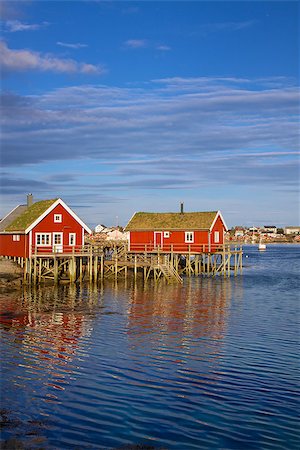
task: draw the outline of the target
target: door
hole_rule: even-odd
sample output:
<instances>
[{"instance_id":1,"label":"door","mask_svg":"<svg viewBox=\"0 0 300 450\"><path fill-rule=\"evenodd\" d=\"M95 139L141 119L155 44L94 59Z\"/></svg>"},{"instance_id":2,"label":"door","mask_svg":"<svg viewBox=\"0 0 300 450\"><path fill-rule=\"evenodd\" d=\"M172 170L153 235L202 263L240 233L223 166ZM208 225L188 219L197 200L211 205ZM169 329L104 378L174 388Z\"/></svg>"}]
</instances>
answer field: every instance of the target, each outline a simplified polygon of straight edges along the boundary
<instances>
[{"instance_id":1,"label":"door","mask_svg":"<svg viewBox=\"0 0 300 450\"><path fill-rule=\"evenodd\" d=\"M154 232L154 247L157 248L157 247L162 248L163 244L163 233L161 232Z\"/></svg>"},{"instance_id":2,"label":"door","mask_svg":"<svg viewBox=\"0 0 300 450\"><path fill-rule=\"evenodd\" d=\"M53 247L53 252L59 253L63 252L63 233L61 232L54 232L53 235L53 241L52 239Z\"/></svg>"}]
</instances>

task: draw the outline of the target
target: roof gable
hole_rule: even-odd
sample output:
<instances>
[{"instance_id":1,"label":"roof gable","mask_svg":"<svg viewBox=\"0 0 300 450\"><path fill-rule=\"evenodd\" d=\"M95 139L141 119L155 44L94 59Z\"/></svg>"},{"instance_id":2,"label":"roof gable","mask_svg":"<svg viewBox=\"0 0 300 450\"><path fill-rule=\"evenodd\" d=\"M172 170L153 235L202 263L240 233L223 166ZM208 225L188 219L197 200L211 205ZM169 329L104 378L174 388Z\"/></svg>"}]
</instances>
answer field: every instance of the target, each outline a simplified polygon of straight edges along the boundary
<instances>
[{"instance_id":1,"label":"roof gable","mask_svg":"<svg viewBox=\"0 0 300 450\"><path fill-rule=\"evenodd\" d=\"M64 200L60 199L45 200L35 203L28 208L11 223L5 230L6 231L11 232L15 231L28 233L30 231L60 203L68 213L90 234L93 232L90 229L63 201Z\"/></svg>"},{"instance_id":2,"label":"roof gable","mask_svg":"<svg viewBox=\"0 0 300 450\"><path fill-rule=\"evenodd\" d=\"M16 218L10 225L5 228L5 231L21 231L25 232L28 227L34 222L52 205L58 200L56 198L51 200L45 200L34 203Z\"/></svg>"},{"instance_id":3,"label":"roof gable","mask_svg":"<svg viewBox=\"0 0 300 450\"><path fill-rule=\"evenodd\" d=\"M90 234L92 234L92 232L90 228L77 216L71 208L69 208L63 200L59 198L55 201L54 202L40 217L27 228L25 232L27 233L33 229L39 222L55 208L58 204L62 205L65 210Z\"/></svg>"},{"instance_id":4,"label":"roof gable","mask_svg":"<svg viewBox=\"0 0 300 450\"><path fill-rule=\"evenodd\" d=\"M173 213L155 213L141 212L135 213L127 225L125 229L129 231L163 230L210 230L212 227L219 213L218 211L211 211L207 212L195 212ZM226 229L225 222L224 225Z\"/></svg>"}]
</instances>

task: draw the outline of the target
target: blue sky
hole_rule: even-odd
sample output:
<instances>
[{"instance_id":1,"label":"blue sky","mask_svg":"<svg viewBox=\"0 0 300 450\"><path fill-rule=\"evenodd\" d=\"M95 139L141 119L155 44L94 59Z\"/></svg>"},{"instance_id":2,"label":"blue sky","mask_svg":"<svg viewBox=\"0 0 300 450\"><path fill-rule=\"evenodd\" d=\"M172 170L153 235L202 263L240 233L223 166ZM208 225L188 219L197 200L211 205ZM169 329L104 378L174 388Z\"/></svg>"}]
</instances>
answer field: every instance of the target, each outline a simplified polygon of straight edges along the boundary
<instances>
[{"instance_id":1,"label":"blue sky","mask_svg":"<svg viewBox=\"0 0 300 450\"><path fill-rule=\"evenodd\" d=\"M99 223L110 225L125 225L135 211L178 211L183 200L186 211L221 210L228 225L275 224L279 226L299 225L299 3L292 1L244 1L140 2L88 1L1 1L1 29L0 52L1 78L1 151L2 173L0 215L4 215L16 205L24 202L27 193L31 191L36 199L61 197L92 227Z\"/></svg>"}]
</instances>

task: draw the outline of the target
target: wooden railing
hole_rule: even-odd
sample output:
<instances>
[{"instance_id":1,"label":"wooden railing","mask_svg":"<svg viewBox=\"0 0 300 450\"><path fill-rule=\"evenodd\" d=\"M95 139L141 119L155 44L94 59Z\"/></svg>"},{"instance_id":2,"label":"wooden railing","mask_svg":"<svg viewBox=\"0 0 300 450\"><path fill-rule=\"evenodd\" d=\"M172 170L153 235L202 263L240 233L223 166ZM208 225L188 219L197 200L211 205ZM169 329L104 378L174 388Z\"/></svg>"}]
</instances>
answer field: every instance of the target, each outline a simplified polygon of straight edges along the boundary
<instances>
[{"instance_id":1,"label":"wooden railing","mask_svg":"<svg viewBox=\"0 0 300 450\"><path fill-rule=\"evenodd\" d=\"M129 252L135 252L140 253L144 252L146 253L150 252L173 253L182 253L184 254L189 253L193 254L198 253L213 253L233 250L235 248L241 250L241 245L219 244L166 244L155 246L152 244L135 243L131 243Z\"/></svg>"},{"instance_id":2,"label":"wooden railing","mask_svg":"<svg viewBox=\"0 0 300 450\"><path fill-rule=\"evenodd\" d=\"M103 254L103 246L97 246L87 245L81 246L77 245L73 246L67 245L61 245L37 246L33 245L31 249L33 255L39 255L58 254L56 255L65 254L70 254L81 255L86 254L87 256L91 254L95 255L96 254Z\"/></svg>"},{"instance_id":3,"label":"wooden railing","mask_svg":"<svg viewBox=\"0 0 300 450\"><path fill-rule=\"evenodd\" d=\"M216 253L234 251L240 251L242 248L241 244L237 245L227 244L175 244L165 244L162 246L155 246L152 244L146 244L142 243L136 244L130 244L130 247L127 243L120 246L113 245L115 246L91 245L89 244L82 246L59 245L55 246L32 246L32 255L50 255L59 254L90 255L104 255L106 259L120 259L128 253L135 253L142 254L153 253L157 254L164 253L190 254L211 253Z\"/></svg>"}]
</instances>

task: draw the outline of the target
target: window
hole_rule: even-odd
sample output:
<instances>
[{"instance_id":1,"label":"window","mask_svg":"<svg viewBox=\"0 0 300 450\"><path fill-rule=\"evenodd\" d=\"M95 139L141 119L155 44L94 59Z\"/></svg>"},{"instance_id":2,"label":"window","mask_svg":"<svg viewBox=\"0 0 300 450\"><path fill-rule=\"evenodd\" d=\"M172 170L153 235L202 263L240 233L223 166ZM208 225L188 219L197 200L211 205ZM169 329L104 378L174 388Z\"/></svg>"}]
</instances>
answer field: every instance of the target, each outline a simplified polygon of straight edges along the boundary
<instances>
[{"instance_id":1,"label":"window","mask_svg":"<svg viewBox=\"0 0 300 450\"><path fill-rule=\"evenodd\" d=\"M13 235L12 239L13 237L13 241L20 241L20 235Z\"/></svg>"},{"instance_id":2,"label":"window","mask_svg":"<svg viewBox=\"0 0 300 450\"><path fill-rule=\"evenodd\" d=\"M71 246L75 246L76 244L76 233L69 233L69 245Z\"/></svg>"},{"instance_id":3,"label":"window","mask_svg":"<svg viewBox=\"0 0 300 450\"><path fill-rule=\"evenodd\" d=\"M170 232L166 231L164 233L164 238L169 238L170 236Z\"/></svg>"},{"instance_id":4,"label":"window","mask_svg":"<svg viewBox=\"0 0 300 450\"><path fill-rule=\"evenodd\" d=\"M54 233L53 236L53 242L54 240L53 244L56 245L61 245L62 243L62 234L60 233Z\"/></svg>"},{"instance_id":5,"label":"window","mask_svg":"<svg viewBox=\"0 0 300 450\"><path fill-rule=\"evenodd\" d=\"M194 232L185 232L185 243L193 243L194 241Z\"/></svg>"},{"instance_id":6,"label":"window","mask_svg":"<svg viewBox=\"0 0 300 450\"><path fill-rule=\"evenodd\" d=\"M215 243L219 243L220 242L220 238L219 233L220 232L216 231L214 233L214 241Z\"/></svg>"},{"instance_id":7,"label":"window","mask_svg":"<svg viewBox=\"0 0 300 450\"><path fill-rule=\"evenodd\" d=\"M37 233L36 236L36 245L39 246L43 246L43 245L47 246L51 245L51 235L48 233Z\"/></svg>"},{"instance_id":8,"label":"window","mask_svg":"<svg viewBox=\"0 0 300 450\"><path fill-rule=\"evenodd\" d=\"M62 214L54 214L54 222L57 223L61 223L62 221Z\"/></svg>"}]
</instances>

